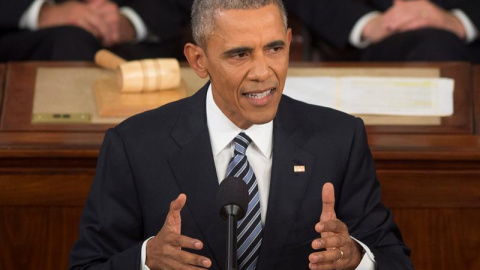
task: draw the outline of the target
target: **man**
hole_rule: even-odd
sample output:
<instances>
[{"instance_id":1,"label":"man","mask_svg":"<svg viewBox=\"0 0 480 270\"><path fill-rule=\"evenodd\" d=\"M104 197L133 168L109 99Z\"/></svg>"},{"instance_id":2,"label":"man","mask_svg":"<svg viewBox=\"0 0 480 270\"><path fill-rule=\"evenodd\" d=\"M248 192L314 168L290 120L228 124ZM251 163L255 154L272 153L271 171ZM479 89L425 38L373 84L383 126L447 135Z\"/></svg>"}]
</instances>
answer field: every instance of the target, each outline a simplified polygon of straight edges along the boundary
<instances>
[{"instance_id":1,"label":"man","mask_svg":"<svg viewBox=\"0 0 480 270\"><path fill-rule=\"evenodd\" d=\"M467 0L369 0L365 1L357 0L339 0L335 1L323 0L287 0L287 5L290 11L298 16L312 32L314 36L323 38L336 49L343 49L349 46L357 48L360 60L377 61L447 61L455 60L462 61L480 62L480 42L479 38L480 20L480 2Z\"/></svg>"},{"instance_id":2,"label":"man","mask_svg":"<svg viewBox=\"0 0 480 270\"><path fill-rule=\"evenodd\" d=\"M288 67L288 56L291 37L282 3L278 0L197 0L192 7L192 28L196 44L187 44L184 49L186 57L197 75L210 78L210 83L191 97L133 117L107 132L100 154L96 174L80 225L80 236L71 253L71 269L99 268L112 269L224 269L226 258L226 224L220 216L215 200L220 181L237 170L249 186L249 205L246 216L238 225L238 265L242 269L412 269L408 249L404 244L390 213L380 201L380 189L361 120L334 110L305 104L282 95Z\"/></svg>"},{"instance_id":3,"label":"man","mask_svg":"<svg viewBox=\"0 0 480 270\"><path fill-rule=\"evenodd\" d=\"M78 60L93 61L94 54L101 48L108 48L127 59L162 57L180 57L182 53L180 39L182 31L182 26L188 24L189 14L191 4L190 0L175 1L167 0L158 1L154 0L78 0L72 1L58 0L54 1L42 0L9 0L0 2L0 61L47 60Z\"/></svg>"}]
</instances>

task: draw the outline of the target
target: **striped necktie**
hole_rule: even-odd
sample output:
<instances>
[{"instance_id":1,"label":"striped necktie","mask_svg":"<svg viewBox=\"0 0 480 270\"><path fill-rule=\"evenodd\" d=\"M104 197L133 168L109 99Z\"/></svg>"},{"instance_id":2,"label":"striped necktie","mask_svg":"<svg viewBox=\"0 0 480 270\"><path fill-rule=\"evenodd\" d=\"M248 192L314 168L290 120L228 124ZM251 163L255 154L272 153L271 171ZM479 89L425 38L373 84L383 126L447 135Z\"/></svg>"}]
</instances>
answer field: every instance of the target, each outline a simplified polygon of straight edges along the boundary
<instances>
[{"instance_id":1,"label":"striped necktie","mask_svg":"<svg viewBox=\"0 0 480 270\"><path fill-rule=\"evenodd\" d=\"M235 146L234 155L227 168L227 177L232 176L242 178L246 183L248 188L249 198L249 203L247 212L244 218L237 223L237 260L240 270L252 270L256 268L259 251L262 241L262 230L260 206L260 200L257 182L252 168L249 163L245 154L247 148L252 141L245 133L241 132L234 139Z\"/></svg>"}]
</instances>

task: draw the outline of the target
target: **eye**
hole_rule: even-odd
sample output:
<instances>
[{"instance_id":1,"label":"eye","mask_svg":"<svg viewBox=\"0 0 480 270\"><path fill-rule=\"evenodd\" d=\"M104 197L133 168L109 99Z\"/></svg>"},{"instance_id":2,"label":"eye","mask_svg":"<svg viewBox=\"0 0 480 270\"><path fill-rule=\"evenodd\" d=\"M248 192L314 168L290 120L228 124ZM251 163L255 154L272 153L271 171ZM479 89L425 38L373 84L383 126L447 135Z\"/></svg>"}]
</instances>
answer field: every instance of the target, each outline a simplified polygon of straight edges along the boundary
<instances>
[{"instance_id":1,"label":"eye","mask_svg":"<svg viewBox=\"0 0 480 270\"><path fill-rule=\"evenodd\" d=\"M281 52L284 48L283 46L277 46L269 48L268 52L269 51L271 53L277 53Z\"/></svg>"},{"instance_id":2,"label":"eye","mask_svg":"<svg viewBox=\"0 0 480 270\"><path fill-rule=\"evenodd\" d=\"M238 53L237 53L231 56L234 58L239 59L240 59L244 58L248 56L248 52L240 52Z\"/></svg>"}]
</instances>

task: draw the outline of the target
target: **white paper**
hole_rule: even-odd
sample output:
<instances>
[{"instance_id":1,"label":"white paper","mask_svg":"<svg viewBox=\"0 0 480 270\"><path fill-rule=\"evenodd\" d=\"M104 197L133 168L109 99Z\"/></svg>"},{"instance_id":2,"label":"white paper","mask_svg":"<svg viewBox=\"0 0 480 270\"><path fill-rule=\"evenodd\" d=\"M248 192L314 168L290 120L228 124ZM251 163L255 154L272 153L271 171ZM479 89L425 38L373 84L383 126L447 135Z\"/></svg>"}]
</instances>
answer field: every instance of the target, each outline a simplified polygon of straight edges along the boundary
<instances>
[{"instance_id":1,"label":"white paper","mask_svg":"<svg viewBox=\"0 0 480 270\"><path fill-rule=\"evenodd\" d=\"M296 99L312 104L334 108L352 114L377 115L439 116L448 116L453 114L453 98L454 80L447 78L416 78L394 77L287 77L284 94Z\"/></svg>"}]
</instances>

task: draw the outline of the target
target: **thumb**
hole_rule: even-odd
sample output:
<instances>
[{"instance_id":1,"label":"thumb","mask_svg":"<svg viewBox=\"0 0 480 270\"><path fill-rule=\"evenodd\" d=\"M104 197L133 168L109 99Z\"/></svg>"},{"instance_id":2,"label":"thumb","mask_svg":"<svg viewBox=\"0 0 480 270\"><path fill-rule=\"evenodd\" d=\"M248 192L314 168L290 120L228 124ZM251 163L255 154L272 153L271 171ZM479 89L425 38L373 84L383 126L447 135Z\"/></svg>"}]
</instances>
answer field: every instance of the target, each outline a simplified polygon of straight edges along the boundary
<instances>
[{"instance_id":1,"label":"thumb","mask_svg":"<svg viewBox=\"0 0 480 270\"><path fill-rule=\"evenodd\" d=\"M324 184L322 191L322 210L320 218L320 221L324 221L337 219L336 218L336 214L334 208L335 204L334 187L332 183L329 182Z\"/></svg>"},{"instance_id":2,"label":"thumb","mask_svg":"<svg viewBox=\"0 0 480 270\"><path fill-rule=\"evenodd\" d=\"M180 213L183 207L185 206L187 197L186 196L186 195L182 193L173 201L170 204L169 212L166 218L165 225L171 229L172 230L179 234L181 233L181 213Z\"/></svg>"}]
</instances>

